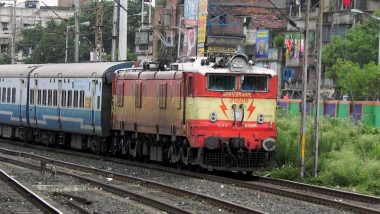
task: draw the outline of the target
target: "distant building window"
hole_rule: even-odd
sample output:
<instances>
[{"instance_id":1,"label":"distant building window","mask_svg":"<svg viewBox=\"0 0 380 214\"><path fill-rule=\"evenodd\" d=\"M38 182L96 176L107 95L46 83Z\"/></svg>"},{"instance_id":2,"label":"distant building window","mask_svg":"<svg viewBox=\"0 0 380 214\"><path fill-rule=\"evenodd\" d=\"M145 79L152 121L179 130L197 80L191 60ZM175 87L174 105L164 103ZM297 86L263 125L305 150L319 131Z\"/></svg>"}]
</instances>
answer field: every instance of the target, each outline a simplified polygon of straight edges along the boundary
<instances>
[{"instance_id":1,"label":"distant building window","mask_svg":"<svg viewBox=\"0 0 380 214\"><path fill-rule=\"evenodd\" d=\"M222 24L227 24L227 14L223 14L219 16L219 23Z\"/></svg>"},{"instance_id":2,"label":"distant building window","mask_svg":"<svg viewBox=\"0 0 380 214\"><path fill-rule=\"evenodd\" d=\"M3 31L8 30L8 27L9 23L7 22L1 22L1 27Z\"/></svg>"}]
</instances>

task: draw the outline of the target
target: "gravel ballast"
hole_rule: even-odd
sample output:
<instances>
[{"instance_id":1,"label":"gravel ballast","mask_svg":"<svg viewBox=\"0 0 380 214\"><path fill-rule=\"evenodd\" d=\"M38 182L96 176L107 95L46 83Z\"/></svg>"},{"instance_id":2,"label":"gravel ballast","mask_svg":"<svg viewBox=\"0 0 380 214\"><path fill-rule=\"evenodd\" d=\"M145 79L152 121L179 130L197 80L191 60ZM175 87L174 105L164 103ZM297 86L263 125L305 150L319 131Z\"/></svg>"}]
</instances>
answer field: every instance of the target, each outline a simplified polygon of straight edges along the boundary
<instances>
[{"instance_id":1,"label":"gravel ballast","mask_svg":"<svg viewBox=\"0 0 380 214\"><path fill-rule=\"evenodd\" d=\"M220 183L199 179L191 178L184 176L168 173L150 169L146 169L110 162L100 160L88 159L81 157L28 148L1 142L6 140L0 139L0 147L19 151L28 152L51 158L78 164L105 170L108 170L112 172L130 175L137 177L146 179L183 189L208 195L228 201L243 205L269 213L330 213L349 213L349 212L311 203L306 202L262 192L258 191L250 190Z\"/></svg>"}]
</instances>

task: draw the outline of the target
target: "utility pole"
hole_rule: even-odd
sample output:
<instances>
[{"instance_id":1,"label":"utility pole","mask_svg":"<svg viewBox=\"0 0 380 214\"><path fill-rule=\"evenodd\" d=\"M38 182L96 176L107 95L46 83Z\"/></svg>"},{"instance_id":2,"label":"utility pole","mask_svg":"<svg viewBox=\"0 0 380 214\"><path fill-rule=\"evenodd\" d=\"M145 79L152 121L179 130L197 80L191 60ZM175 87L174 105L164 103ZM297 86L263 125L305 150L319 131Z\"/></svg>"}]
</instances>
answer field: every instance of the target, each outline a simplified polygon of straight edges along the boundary
<instances>
[{"instance_id":1,"label":"utility pole","mask_svg":"<svg viewBox=\"0 0 380 214\"><path fill-rule=\"evenodd\" d=\"M98 62L102 61L102 34L103 16L102 3L97 1L95 2L96 12L96 17L95 36L95 51L94 55L95 55L94 61Z\"/></svg>"},{"instance_id":2,"label":"utility pole","mask_svg":"<svg viewBox=\"0 0 380 214\"><path fill-rule=\"evenodd\" d=\"M313 174L316 179L318 175L318 168L319 146L319 136L320 114L320 90L321 84L322 62L322 51L323 45L322 41L323 19L323 0L320 0L319 23L319 37L318 35L319 40L318 49L319 49L318 58L318 68L317 77L316 98L316 110L314 126L314 159Z\"/></svg>"},{"instance_id":3,"label":"utility pole","mask_svg":"<svg viewBox=\"0 0 380 214\"><path fill-rule=\"evenodd\" d=\"M120 5L126 10L120 10L119 23L119 61L126 61L127 59L127 39L128 19L127 21L128 17L127 11L128 7L128 0L120 0Z\"/></svg>"},{"instance_id":4,"label":"utility pole","mask_svg":"<svg viewBox=\"0 0 380 214\"><path fill-rule=\"evenodd\" d=\"M117 27L118 9L118 5L115 0L113 4L113 17L112 39L112 46L111 61L116 61L116 55L117 31Z\"/></svg>"},{"instance_id":5,"label":"utility pole","mask_svg":"<svg viewBox=\"0 0 380 214\"><path fill-rule=\"evenodd\" d=\"M181 54L180 51L181 47L180 49L181 43L181 34L182 28L181 30L182 24L182 18L181 15L179 19L178 34L178 40L177 55L178 60Z\"/></svg>"},{"instance_id":6,"label":"utility pole","mask_svg":"<svg viewBox=\"0 0 380 214\"><path fill-rule=\"evenodd\" d=\"M144 0L142 0L141 3L141 25L140 29L144 29L144 7L145 5Z\"/></svg>"},{"instance_id":7,"label":"utility pole","mask_svg":"<svg viewBox=\"0 0 380 214\"><path fill-rule=\"evenodd\" d=\"M12 10L13 8L12 17L12 30L11 47L11 64L15 64L15 54L16 38L16 6L17 0L14 0L14 4Z\"/></svg>"},{"instance_id":8,"label":"utility pole","mask_svg":"<svg viewBox=\"0 0 380 214\"><path fill-rule=\"evenodd\" d=\"M79 22L80 4L79 0L74 0L75 8L75 49L74 62L77 63L79 62L79 34L80 36Z\"/></svg>"},{"instance_id":9,"label":"utility pole","mask_svg":"<svg viewBox=\"0 0 380 214\"><path fill-rule=\"evenodd\" d=\"M304 41L304 48L303 81L303 89L302 110L301 120L300 141L300 179L302 182L304 178L305 164L305 156L306 134L306 104L307 106L306 99L307 88L308 72L308 62L309 36L309 17L311 0L307 0L306 7L305 20Z\"/></svg>"},{"instance_id":10,"label":"utility pole","mask_svg":"<svg viewBox=\"0 0 380 214\"><path fill-rule=\"evenodd\" d=\"M151 28L151 20L152 16L151 18L152 6L152 0L150 0L149 3L149 15L148 24L149 26L147 27Z\"/></svg>"}]
</instances>

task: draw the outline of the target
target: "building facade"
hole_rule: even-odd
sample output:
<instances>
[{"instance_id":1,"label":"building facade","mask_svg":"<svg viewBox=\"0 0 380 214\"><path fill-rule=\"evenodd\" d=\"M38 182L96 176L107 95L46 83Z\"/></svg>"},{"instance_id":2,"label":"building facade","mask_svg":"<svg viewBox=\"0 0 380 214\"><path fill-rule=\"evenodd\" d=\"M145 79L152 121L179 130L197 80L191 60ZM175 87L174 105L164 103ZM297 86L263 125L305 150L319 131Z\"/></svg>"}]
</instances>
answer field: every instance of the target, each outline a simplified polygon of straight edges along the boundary
<instances>
[{"instance_id":1,"label":"building facade","mask_svg":"<svg viewBox=\"0 0 380 214\"><path fill-rule=\"evenodd\" d=\"M16 42L23 28L24 29L33 27L36 24L40 24L44 25L50 20L60 20L59 16L64 19L74 16L74 11L65 9L53 8L54 12L48 9L43 7L39 8L16 7L15 27L16 31ZM0 7L0 49L1 53L6 52L10 52L11 40L12 36L13 18L13 7ZM22 57L21 53L16 55L16 60L20 61ZM56 12L59 17L55 14Z\"/></svg>"},{"instance_id":2,"label":"building facade","mask_svg":"<svg viewBox=\"0 0 380 214\"><path fill-rule=\"evenodd\" d=\"M308 89L312 96L316 89L317 57L319 49L318 44L318 30L319 10L323 10L322 40L323 44L329 43L332 37L338 35L344 35L348 29L355 25L357 15L349 11L352 9L357 9L371 13L380 8L380 1L376 0L324 0L323 5L319 5L319 0L311 0L309 29L310 31L309 52ZM288 23L285 43L285 64L282 71L282 84L284 89L299 91L302 89L302 78L303 69L302 65L303 57L303 39L300 35L297 29ZM306 0L288 0L286 6L288 15L296 24L301 29L305 29L305 16ZM338 98L334 96L334 84L332 80L328 78L322 72L322 97L326 99Z\"/></svg>"}]
</instances>

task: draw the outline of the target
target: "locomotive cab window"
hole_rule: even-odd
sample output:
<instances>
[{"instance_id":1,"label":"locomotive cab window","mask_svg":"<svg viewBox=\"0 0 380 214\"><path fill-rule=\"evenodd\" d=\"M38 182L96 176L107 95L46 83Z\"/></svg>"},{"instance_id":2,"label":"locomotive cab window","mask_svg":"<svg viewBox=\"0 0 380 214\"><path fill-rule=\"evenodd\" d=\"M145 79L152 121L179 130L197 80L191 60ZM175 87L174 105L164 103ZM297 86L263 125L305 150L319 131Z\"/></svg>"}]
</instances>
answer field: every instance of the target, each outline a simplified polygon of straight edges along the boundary
<instances>
[{"instance_id":1,"label":"locomotive cab window","mask_svg":"<svg viewBox=\"0 0 380 214\"><path fill-rule=\"evenodd\" d=\"M209 74L207 78L207 89L213 91L232 91L236 90L236 76L223 74Z\"/></svg>"},{"instance_id":2,"label":"locomotive cab window","mask_svg":"<svg viewBox=\"0 0 380 214\"><path fill-rule=\"evenodd\" d=\"M251 92L267 92L268 90L268 77L266 76L241 76L241 89L242 91Z\"/></svg>"}]
</instances>

